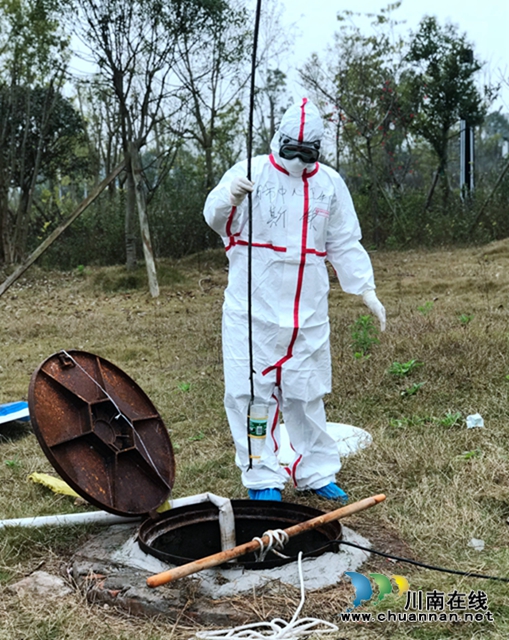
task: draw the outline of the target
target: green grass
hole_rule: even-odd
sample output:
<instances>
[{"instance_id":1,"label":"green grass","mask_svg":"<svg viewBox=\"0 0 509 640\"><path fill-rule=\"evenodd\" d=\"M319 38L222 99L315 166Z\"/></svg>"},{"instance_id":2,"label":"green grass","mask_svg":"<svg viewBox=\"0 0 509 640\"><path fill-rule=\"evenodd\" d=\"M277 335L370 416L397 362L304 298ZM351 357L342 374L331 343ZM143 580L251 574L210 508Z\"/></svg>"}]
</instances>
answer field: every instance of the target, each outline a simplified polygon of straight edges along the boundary
<instances>
[{"instance_id":1,"label":"green grass","mask_svg":"<svg viewBox=\"0 0 509 640\"><path fill-rule=\"evenodd\" d=\"M344 294L332 278L330 304L333 387L326 399L327 419L366 428L373 436L373 445L344 461L338 480L354 501L383 491L387 502L345 521L381 550L458 570L509 576L508 528L509 506L509 324L509 243L504 242L483 248L432 252L382 253L373 254L378 293L387 310L387 330L369 342L369 358L356 358L352 343L352 328L367 312L360 299ZM222 404L223 386L220 330L223 293L227 278L222 251L161 265L161 295L156 301L149 296L143 271L138 269L131 287L124 269L87 267L78 273L50 273L33 268L0 298L0 402L26 399L31 373L48 356L61 349L83 349L111 360L137 381L161 412L175 446L176 475L174 497L209 491L237 499L247 496L234 463L234 451ZM190 626L162 619L147 620L89 604L78 592L51 607L34 599L21 600L8 587L44 563L43 569L58 573L93 528L0 530L0 640L70 638L74 640L149 639L190 636ZM404 624L343 625L338 638L380 638L438 640L446 638L506 639L509 635L509 585L455 576L372 558L361 571L406 575L412 590L486 590L495 621L492 625L435 623L418 627ZM0 427L0 517L9 518L79 511L87 508L25 480L31 472L54 472L29 428ZM308 595L303 613L334 620L351 604L353 590L345 583ZM280 596L262 592L233 602L247 612L290 619L300 599L297 589ZM328 510L330 505L315 496L297 496L288 485L283 498ZM465 416L479 411L486 423L483 429L466 429ZM407 374L389 374L392 364L425 363ZM386 602L362 608L373 612L386 605L401 611L404 603L392 597ZM486 541L482 553L467 546L472 537Z\"/></svg>"}]
</instances>

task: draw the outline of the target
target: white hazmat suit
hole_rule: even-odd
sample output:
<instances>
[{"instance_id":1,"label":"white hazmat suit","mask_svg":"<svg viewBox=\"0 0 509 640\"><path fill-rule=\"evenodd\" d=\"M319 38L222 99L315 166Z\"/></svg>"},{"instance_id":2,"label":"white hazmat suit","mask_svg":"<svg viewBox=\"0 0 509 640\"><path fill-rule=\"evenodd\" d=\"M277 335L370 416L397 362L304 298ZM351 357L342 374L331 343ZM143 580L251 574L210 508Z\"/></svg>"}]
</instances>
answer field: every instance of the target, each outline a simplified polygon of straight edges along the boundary
<instances>
[{"instance_id":1,"label":"white hazmat suit","mask_svg":"<svg viewBox=\"0 0 509 640\"><path fill-rule=\"evenodd\" d=\"M316 490L333 481L341 466L335 441L327 434L323 397L331 388L328 305L329 278L325 258L332 263L344 292L375 298L366 302L382 321L383 308L374 294L375 287L371 260L360 242L361 232L349 191L337 172L319 163L306 164L299 158L284 161L279 155L280 134L302 141L320 140L323 135L323 123L317 108L305 99L288 109L271 144L272 154L253 157L251 175L254 185L252 197L252 318L255 398L269 405L267 438L260 462L249 469L247 418L250 396L248 333L248 201L239 196L238 184L246 184L247 161L240 162L228 170L207 198L204 211L205 220L223 239L229 261L229 278L224 300L222 329L225 384L225 408L236 447L236 462L242 473L243 485L250 489L282 488L290 475L296 488ZM277 460L280 412L283 417L295 455L293 464L284 470Z\"/></svg>"}]
</instances>

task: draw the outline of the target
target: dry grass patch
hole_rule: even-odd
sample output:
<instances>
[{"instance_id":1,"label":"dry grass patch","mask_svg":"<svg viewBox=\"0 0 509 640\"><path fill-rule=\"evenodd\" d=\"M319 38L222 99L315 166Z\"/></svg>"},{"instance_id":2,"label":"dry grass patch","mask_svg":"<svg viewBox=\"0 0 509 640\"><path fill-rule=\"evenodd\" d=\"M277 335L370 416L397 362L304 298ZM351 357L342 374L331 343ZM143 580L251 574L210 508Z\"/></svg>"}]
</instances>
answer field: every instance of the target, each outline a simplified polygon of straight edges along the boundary
<instances>
[{"instance_id":1,"label":"dry grass patch","mask_svg":"<svg viewBox=\"0 0 509 640\"><path fill-rule=\"evenodd\" d=\"M354 357L352 326L366 311L358 299L344 294L333 281L330 298L333 388L327 399L327 419L366 428L375 442L360 454L346 459L338 479L354 500L384 491L387 502L351 520L352 525L382 550L455 569L509 576L508 528L509 498L508 393L509 243L501 242L482 248L445 251L373 253L379 296L388 311L388 329L363 357ZM48 273L34 269L0 299L0 403L26 398L30 375L43 359L61 349L83 349L111 360L139 383L158 408L169 429L175 449L177 474L174 497L209 491L235 498L246 497L234 464L234 451L222 407L223 385L220 334L222 297L227 277L222 252L213 252L176 263L163 263L161 297L155 301L147 294L142 271L128 282L122 268L88 268L68 274ZM179 622L137 619L87 603L77 594L50 608L34 601L20 601L7 587L43 563L57 570L92 530L84 528L0 531L0 640L71 638L78 640L121 638L155 640L190 636L192 627L183 614ZM485 590L496 623L484 626L439 624L417 627L402 625L344 626L340 638L507 638L509 634L509 587L505 584L458 577L372 558L365 571L407 574L412 589L451 591ZM76 511L87 509L25 481L31 471L52 471L32 432L0 429L0 515L8 518ZM230 604L263 616L290 618L298 603L297 590L266 590L247 598L233 598ZM351 586L343 584L308 596L304 614L335 620L351 601ZM326 509L330 505L313 496L297 496L289 486L283 498ZM479 411L485 420L485 429L465 429L466 415ZM423 364L400 376L389 372L394 363L407 364L413 360ZM485 551L477 552L467 545L472 537L485 539ZM386 606L401 610L403 604L393 598Z\"/></svg>"}]
</instances>

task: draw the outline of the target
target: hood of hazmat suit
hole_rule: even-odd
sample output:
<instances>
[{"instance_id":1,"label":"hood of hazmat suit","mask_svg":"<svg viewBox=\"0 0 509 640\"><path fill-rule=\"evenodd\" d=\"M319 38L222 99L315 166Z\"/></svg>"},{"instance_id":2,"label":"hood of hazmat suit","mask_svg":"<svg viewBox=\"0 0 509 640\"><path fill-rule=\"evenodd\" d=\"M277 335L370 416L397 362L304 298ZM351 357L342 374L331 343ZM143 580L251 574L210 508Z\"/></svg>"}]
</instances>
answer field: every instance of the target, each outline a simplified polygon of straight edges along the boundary
<instances>
[{"instance_id":1,"label":"hood of hazmat suit","mask_svg":"<svg viewBox=\"0 0 509 640\"><path fill-rule=\"evenodd\" d=\"M307 163L299 157L288 159L282 158L279 153L282 139L286 137L299 143L311 143L316 141L321 142L324 132L323 122L317 107L312 103L307 101L300 104L295 104L288 108L281 121L280 125L271 142L271 148L272 154L276 161L288 171L293 176L301 176L305 170L310 171L314 168L315 162L311 163Z\"/></svg>"},{"instance_id":2,"label":"hood of hazmat suit","mask_svg":"<svg viewBox=\"0 0 509 640\"><path fill-rule=\"evenodd\" d=\"M340 466L337 448L325 431L325 414L322 398L331 388L328 305L329 277L325 260L331 262L344 292L359 294L375 288L371 262L360 242L361 232L349 191L337 172L317 162L307 163L298 158L290 160L279 157L281 134L297 142L312 143L323 138L323 123L316 106L305 99L288 109L271 144L272 154L253 157L251 175L255 187L252 194L251 305L255 398L269 406L267 438L261 461L248 470L246 422L250 396L248 321L248 264L249 218L248 197L237 207L230 203L230 185L234 179L247 174L247 161L233 165L207 197L204 212L205 220L222 238L229 261L229 278L224 300L222 329L225 382L225 406L236 447L236 461L241 470L244 485L252 489L282 488L289 474L299 489L317 489L332 481ZM285 474L277 460L280 410L297 458Z\"/></svg>"}]
</instances>

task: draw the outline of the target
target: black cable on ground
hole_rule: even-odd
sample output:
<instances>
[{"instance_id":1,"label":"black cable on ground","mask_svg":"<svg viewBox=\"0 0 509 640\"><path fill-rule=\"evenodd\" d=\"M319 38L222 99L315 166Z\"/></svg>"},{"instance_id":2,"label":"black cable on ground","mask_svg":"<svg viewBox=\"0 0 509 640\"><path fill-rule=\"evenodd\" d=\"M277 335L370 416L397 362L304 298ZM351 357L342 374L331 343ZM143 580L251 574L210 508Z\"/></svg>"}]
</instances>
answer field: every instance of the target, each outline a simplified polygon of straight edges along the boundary
<instances>
[{"instance_id":1,"label":"black cable on ground","mask_svg":"<svg viewBox=\"0 0 509 640\"><path fill-rule=\"evenodd\" d=\"M250 402L249 407L253 404L254 400L254 368L253 345L252 314L252 238L253 234L252 223L252 194L249 192L248 197L248 306L248 328L249 362L250 372L249 376L250 384ZM255 82L258 40L261 10L261 0L257 0L253 41L250 92L249 118L247 148L247 178L251 181L251 166L253 139L253 125ZM251 438L249 438L249 408L247 418L249 469L252 469L251 444Z\"/></svg>"},{"instance_id":2,"label":"black cable on ground","mask_svg":"<svg viewBox=\"0 0 509 640\"><path fill-rule=\"evenodd\" d=\"M449 569L427 564L406 558L399 557L394 555L385 553L371 548L362 546L355 543L342 540L337 540L338 543L352 547L391 559L435 571L476 578L492 580L504 582L509 582L509 578L498 577L451 569Z\"/></svg>"}]
</instances>

